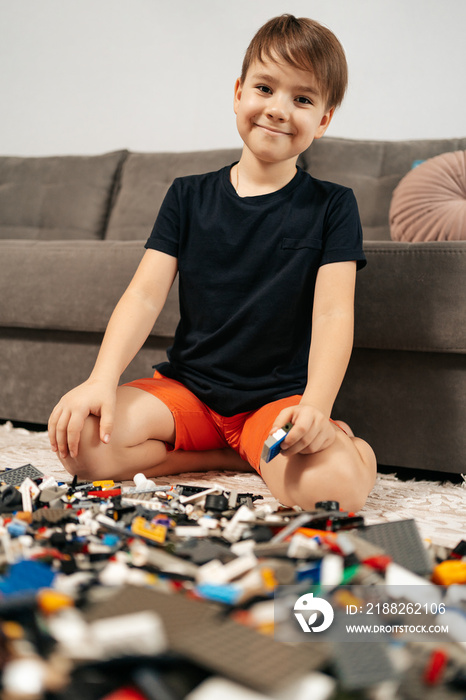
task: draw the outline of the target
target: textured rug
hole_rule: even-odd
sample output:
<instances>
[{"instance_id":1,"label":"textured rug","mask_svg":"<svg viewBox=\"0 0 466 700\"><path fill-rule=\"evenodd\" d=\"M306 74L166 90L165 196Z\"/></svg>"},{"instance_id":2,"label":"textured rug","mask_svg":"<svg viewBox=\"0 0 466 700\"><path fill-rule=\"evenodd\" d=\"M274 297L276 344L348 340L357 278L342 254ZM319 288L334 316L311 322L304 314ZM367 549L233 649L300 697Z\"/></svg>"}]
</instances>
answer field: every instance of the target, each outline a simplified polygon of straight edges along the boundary
<instances>
[{"instance_id":1,"label":"textured rug","mask_svg":"<svg viewBox=\"0 0 466 700\"><path fill-rule=\"evenodd\" d=\"M364 516L367 524L414 518L423 539L446 547L453 547L466 536L466 477L461 485L436 481L418 480L402 481L393 474L378 474L376 484L360 514ZM0 424L0 470L32 464L47 475L53 476L58 480L67 481L71 479L51 450L46 432L34 432L21 428L14 428L11 423ZM217 484L224 489L259 494L267 501L273 501L271 494L260 477L254 474L219 471L212 471L204 473L190 473L168 477L160 477L157 482L163 484L174 484L178 483L208 485Z\"/></svg>"}]
</instances>

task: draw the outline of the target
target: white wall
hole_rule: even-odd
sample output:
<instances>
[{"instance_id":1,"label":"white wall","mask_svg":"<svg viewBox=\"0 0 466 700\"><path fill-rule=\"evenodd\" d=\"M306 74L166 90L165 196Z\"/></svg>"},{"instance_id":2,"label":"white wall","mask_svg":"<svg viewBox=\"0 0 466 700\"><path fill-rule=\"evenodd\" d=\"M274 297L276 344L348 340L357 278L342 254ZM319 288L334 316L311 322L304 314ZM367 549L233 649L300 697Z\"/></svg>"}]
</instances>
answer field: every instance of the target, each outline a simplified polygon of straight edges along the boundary
<instances>
[{"instance_id":1,"label":"white wall","mask_svg":"<svg viewBox=\"0 0 466 700\"><path fill-rule=\"evenodd\" d=\"M145 151L202 149L239 146L232 108L233 87L248 43L257 28L269 18L283 12L312 17L332 28L345 47L350 68L350 90L329 131L330 135L354 138L389 139L465 137L466 133L466 96L464 70L466 66L466 0L0 0L0 155L43 155L73 153L98 153L123 148Z\"/></svg>"}]
</instances>

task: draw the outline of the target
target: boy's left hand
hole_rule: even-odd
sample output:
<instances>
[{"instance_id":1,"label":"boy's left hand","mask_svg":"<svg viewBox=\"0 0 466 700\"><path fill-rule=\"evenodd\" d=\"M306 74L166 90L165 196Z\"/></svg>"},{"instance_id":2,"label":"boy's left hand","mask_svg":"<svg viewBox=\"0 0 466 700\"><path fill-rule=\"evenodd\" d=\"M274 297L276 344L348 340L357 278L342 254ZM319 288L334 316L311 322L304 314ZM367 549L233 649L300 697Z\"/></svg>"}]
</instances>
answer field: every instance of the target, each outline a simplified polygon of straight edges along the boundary
<instances>
[{"instance_id":1,"label":"boy's left hand","mask_svg":"<svg viewBox=\"0 0 466 700\"><path fill-rule=\"evenodd\" d=\"M325 415L316 407L304 404L300 404L282 410L275 420L274 426L270 432L270 435L290 421L294 425L281 445L281 451L288 456L300 453L307 454L318 452L331 446L335 439L336 432L333 425Z\"/></svg>"}]
</instances>

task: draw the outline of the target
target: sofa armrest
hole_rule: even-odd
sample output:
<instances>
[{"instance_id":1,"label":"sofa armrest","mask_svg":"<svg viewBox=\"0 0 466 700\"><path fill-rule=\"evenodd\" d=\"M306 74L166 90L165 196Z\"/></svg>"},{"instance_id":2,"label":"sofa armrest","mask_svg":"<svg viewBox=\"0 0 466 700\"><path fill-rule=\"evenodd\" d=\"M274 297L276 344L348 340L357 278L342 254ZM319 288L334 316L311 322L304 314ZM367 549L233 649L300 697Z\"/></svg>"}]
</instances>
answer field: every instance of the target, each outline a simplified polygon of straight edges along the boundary
<instances>
[{"instance_id":1,"label":"sofa armrest","mask_svg":"<svg viewBox=\"0 0 466 700\"><path fill-rule=\"evenodd\" d=\"M364 244L368 265L358 275L356 295L355 347L363 348L455 353L466 354L466 241L415 243L369 241Z\"/></svg>"}]
</instances>

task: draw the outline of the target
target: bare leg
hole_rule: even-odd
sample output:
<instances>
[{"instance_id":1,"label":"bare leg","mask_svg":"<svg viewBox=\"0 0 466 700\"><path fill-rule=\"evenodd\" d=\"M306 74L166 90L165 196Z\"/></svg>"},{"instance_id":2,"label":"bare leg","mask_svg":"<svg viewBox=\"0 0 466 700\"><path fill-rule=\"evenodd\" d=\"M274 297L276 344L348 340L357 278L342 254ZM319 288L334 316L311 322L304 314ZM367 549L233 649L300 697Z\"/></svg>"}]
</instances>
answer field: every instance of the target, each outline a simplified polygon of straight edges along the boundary
<instances>
[{"instance_id":1,"label":"bare leg","mask_svg":"<svg viewBox=\"0 0 466 700\"><path fill-rule=\"evenodd\" d=\"M261 469L263 478L273 495L282 503L290 506L297 505L305 509L313 509L316 502L323 500L338 500L342 509L356 511L362 508L375 482L377 465L375 455L372 449L364 440L354 437L348 426L340 421L341 426L347 429L348 435L335 426L336 435L334 443L328 449L312 454L299 454L288 457L283 453L267 464L261 461Z\"/></svg>"},{"instance_id":2,"label":"bare leg","mask_svg":"<svg viewBox=\"0 0 466 700\"><path fill-rule=\"evenodd\" d=\"M136 388L123 386L118 389L114 428L109 444L102 443L99 438L99 419L93 415L87 418L81 436L78 455L75 459L69 457L60 460L69 473L88 480L112 479L119 480L132 479L136 473L143 472L149 477L181 473L189 471L207 471L213 469L222 469L240 471L253 471L249 464L241 459L234 451L229 448L199 452L168 451L164 443L175 443L175 424L172 414L163 402L146 392Z\"/></svg>"}]
</instances>

